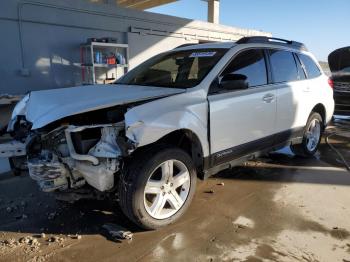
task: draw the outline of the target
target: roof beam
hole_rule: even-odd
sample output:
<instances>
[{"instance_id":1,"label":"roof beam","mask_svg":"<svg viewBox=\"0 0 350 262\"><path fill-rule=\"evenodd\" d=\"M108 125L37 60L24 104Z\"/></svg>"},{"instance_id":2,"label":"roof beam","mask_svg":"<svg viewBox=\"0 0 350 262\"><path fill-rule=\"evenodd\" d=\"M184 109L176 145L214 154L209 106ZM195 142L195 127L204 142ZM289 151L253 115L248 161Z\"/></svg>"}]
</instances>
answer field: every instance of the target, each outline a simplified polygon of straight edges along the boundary
<instances>
[{"instance_id":1,"label":"roof beam","mask_svg":"<svg viewBox=\"0 0 350 262\"><path fill-rule=\"evenodd\" d=\"M117 4L123 7L132 8L140 10L143 10L166 4L174 2L179 0L116 0Z\"/></svg>"},{"instance_id":2,"label":"roof beam","mask_svg":"<svg viewBox=\"0 0 350 262\"><path fill-rule=\"evenodd\" d=\"M212 23L219 24L219 14L220 4L220 0L202 0L208 3L208 22Z\"/></svg>"}]
</instances>

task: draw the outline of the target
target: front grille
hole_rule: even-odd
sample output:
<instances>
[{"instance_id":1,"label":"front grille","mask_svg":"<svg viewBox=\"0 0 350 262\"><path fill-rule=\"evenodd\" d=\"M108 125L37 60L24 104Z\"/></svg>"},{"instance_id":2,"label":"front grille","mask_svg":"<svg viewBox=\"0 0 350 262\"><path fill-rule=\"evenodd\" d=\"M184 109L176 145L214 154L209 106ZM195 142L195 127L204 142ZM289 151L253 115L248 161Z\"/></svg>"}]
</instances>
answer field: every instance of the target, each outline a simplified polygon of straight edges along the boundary
<instances>
[{"instance_id":1,"label":"front grille","mask_svg":"<svg viewBox=\"0 0 350 262\"><path fill-rule=\"evenodd\" d=\"M334 89L337 91L346 92L350 92L350 83L344 82L334 82Z\"/></svg>"}]
</instances>

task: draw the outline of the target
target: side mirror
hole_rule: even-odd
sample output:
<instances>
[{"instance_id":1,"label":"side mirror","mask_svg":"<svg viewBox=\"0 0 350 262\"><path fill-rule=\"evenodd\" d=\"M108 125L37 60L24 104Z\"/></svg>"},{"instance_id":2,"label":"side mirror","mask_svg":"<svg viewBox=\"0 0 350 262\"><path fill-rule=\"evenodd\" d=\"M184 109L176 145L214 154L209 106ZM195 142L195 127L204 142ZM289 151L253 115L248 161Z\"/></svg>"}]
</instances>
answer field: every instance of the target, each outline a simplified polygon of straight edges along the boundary
<instances>
[{"instance_id":1,"label":"side mirror","mask_svg":"<svg viewBox=\"0 0 350 262\"><path fill-rule=\"evenodd\" d=\"M220 82L220 86L221 88L229 90L246 89L250 86L249 85L247 81L247 77L245 75L239 74L227 74L223 76Z\"/></svg>"}]
</instances>

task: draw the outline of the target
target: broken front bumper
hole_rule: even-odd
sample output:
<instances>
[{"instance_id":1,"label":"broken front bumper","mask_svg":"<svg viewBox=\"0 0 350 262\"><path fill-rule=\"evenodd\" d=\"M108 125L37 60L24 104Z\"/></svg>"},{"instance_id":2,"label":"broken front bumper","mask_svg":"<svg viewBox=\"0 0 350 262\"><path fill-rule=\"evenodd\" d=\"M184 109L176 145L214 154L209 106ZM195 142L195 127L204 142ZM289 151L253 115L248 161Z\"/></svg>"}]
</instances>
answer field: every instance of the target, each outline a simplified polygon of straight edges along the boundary
<instances>
[{"instance_id":1,"label":"broken front bumper","mask_svg":"<svg viewBox=\"0 0 350 262\"><path fill-rule=\"evenodd\" d=\"M26 144L15 140L9 142L0 144L0 157L3 158L17 157L26 155Z\"/></svg>"},{"instance_id":2,"label":"broken front bumper","mask_svg":"<svg viewBox=\"0 0 350 262\"><path fill-rule=\"evenodd\" d=\"M15 140L4 144L0 144L0 156L8 158L25 156L24 158L31 178L37 181L43 191L47 192L56 191L64 191L68 189L78 189L87 184L101 192L111 191L115 186L114 177L120 169L120 160L124 154L128 154L133 147L117 136L124 127L124 123L117 123L115 124L85 126L61 126L47 133L41 134L28 134L25 144ZM85 144L91 143L92 139L93 143L84 149ZM99 129L101 135L97 134L96 129ZM88 133L91 130L96 131ZM118 139L121 146L118 144Z\"/></svg>"}]
</instances>

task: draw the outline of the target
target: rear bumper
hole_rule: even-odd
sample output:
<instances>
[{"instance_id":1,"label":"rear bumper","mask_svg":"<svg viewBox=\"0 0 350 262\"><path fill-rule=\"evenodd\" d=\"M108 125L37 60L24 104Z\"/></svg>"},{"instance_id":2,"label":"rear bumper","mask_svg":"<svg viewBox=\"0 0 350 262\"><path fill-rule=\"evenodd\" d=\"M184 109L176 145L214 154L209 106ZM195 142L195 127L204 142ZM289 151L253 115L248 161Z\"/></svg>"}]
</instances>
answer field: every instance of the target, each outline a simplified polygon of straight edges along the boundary
<instances>
[{"instance_id":1,"label":"rear bumper","mask_svg":"<svg viewBox=\"0 0 350 262\"><path fill-rule=\"evenodd\" d=\"M340 92L335 90L334 93L335 106L335 110L334 114L339 115L350 115L350 92Z\"/></svg>"}]
</instances>

